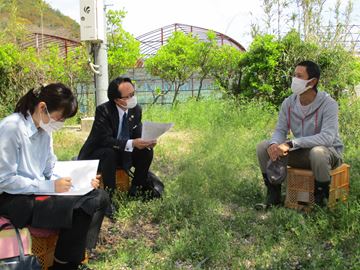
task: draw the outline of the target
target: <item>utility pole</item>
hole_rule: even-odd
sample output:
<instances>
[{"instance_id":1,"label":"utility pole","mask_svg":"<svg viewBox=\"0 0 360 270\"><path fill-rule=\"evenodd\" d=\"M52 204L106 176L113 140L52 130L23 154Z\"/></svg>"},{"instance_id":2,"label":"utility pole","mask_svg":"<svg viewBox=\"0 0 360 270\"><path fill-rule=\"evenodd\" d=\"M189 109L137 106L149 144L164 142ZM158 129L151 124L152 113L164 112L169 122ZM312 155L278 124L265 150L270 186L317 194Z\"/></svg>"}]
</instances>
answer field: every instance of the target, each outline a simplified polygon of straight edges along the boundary
<instances>
[{"instance_id":1,"label":"utility pole","mask_svg":"<svg viewBox=\"0 0 360 270\"><path fill-rule=\"evenodd\" d=\"M95 76L96 106L97 106L107 101L108 73L107 45L106 32L106 8L103 0L80 0L80 28L81 40L85 41L89 44L94 55L95 65L89 57L89 65Z\"/></svg>"},{"instance_id":2,"label":"utility pole","mask_svg":"<svg viewBox=\"0 0 360 270\"><path fill-rule=\"evenodd\" d=\"M109 81L108 76L108 65L107 48L106 25L106 8L104 4L103 8L104 12L104 37L102 42L94 46L94 51L95 65L99 66L98 71L101 73L95 75L96 102L96 106L100 105L108 100L107 95L107 90Z\"/></svg>"}]
</instances>

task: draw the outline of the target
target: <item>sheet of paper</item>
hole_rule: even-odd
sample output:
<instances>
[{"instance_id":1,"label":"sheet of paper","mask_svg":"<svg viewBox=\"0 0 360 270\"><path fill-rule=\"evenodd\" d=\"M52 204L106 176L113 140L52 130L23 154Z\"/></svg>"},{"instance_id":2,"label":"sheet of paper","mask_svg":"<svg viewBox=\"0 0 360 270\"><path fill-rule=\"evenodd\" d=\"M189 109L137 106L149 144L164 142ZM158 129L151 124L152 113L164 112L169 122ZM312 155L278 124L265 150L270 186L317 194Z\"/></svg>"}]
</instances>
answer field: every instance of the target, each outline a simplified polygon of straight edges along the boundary
<instances>
[{"instance_id":1,"label":"sheet of paper","mask_svg":"<svg viewBox=\"0 0 360 270\"><path fill-rule=\"evenodd\" d=\"M60 161L56 162L51 179L54 180L63 177L71 177L72 181L72 187L69 192L59 193L41 193L41 195L57 195L61 196L78 195L84 195L94 189L91 185L91 180L96 177L99 160L80 160L78 161Z\"/></svg>"},{"instance_id":2,"label":"sheet of paper","mask_svg":"<svg viewBox=\"0 0 360 270\"><path fill-rule=\"evenodd\" d=\"M144 122L142 128L142 134L141 139L146 140L155 140L158 138L167 131L173 126L173 123L160 123L148 122Z\"/></svg>"}]
</instances>

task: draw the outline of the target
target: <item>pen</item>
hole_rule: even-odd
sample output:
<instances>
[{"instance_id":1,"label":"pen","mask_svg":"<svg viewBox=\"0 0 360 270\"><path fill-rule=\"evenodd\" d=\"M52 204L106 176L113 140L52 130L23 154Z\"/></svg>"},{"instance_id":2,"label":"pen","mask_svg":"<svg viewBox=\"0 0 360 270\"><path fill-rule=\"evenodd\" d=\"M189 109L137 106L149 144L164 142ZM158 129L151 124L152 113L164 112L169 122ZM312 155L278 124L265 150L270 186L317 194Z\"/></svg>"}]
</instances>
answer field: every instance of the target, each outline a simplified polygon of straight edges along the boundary
<instances>
[{"instance_id":1,"label":"pen","mask_svg":"<svg viewBox=\"0 0 360 270\"><path fill-rule=\"evenodd\" d=\"M63 177L57 174L54 173L51 175L57 178L61 178Z\"/></svg>"}]
</instances>

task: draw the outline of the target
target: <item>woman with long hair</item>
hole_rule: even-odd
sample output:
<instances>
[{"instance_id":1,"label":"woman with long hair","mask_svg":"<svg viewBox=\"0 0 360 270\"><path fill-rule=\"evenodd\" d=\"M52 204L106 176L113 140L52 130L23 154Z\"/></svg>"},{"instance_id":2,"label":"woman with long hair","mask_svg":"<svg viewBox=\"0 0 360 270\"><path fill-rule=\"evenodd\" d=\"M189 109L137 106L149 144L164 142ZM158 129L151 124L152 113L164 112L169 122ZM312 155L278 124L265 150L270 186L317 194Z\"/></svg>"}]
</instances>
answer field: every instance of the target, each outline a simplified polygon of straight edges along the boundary
<instances>
[{"instance_id":1,"label":"woman with long hair","mask_svg":"<svg viewBox=\"0 0 360 270\"><path fill-rule=\"evenodd\" d=\"M51 134L62 127L65 120L75 115L78 107L77 101L71 90L61 83L55 83L36 89L32 89L21 98L16 105L15 112L0 121L0 215L6 217L17 227L21 228L28 225L40 228L59 229L59 236L55 250L54 263L52 269L79 269L81 262L84 258L85 248L91 249L95 247L98 235L105 211L109 204L109 197L103 190L97 189L99 185L98 177L91 182L94 190L82 196L37 196L36 194L56 192L54 193L62 193L70 190L72 184L69 176L53 180L52 171L56 161L56 157L53 152L52 138Z\"/></svg>"}]
</instances>

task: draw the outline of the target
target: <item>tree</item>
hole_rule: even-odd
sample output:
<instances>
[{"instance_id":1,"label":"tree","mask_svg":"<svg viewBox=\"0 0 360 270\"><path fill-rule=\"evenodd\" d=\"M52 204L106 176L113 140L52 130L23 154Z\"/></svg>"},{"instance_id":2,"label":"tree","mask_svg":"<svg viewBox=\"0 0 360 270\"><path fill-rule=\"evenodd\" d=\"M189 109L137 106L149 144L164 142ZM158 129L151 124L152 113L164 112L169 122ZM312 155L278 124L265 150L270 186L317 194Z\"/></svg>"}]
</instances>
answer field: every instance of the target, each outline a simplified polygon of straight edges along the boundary
<instances>
[{"instance_id":1,"label":"tree","mask_svg":"<svg viewBox=\"0 0 360 270\"><path fill-rule=\"evenodd\" d=\"M242 76L239 88L226 88L230 93L247 98L259 98L264 99L276 105L280 105L284 98L291 94L290 87L295 65L301 61L306 60L311 60L319 64L321 71L321 76L319 86L319 90L324 90L329 93L337 100L350 90L352 90L360 81L360 60L341 46L329 47L323 47L318 43L302 40L299 33L295 31L291 31L279 41L275 36L269 35L257 36L246 53L244 53L238 71Z\"/></svg>"},{"instance_id":2,"label":"tree","mask_svg":"<svg viewBox=\"0 0 360 270\"><path fill-rule=\"evenodd\" d=\"M242 60L242 67L243 77L241 83L242 95L246 97L269 97L272 99L282 98L276 90L275 91L278 81L282 78L277 76L277 66L283 50L282 44L277 41L273 35L265 35L263 36L257 36L252 43L249 50L244 56ZM284 90L283 88L280 93Z\"/></svg>"},{"instance_id":3,"label":"tree","mask_svg":"<svg viewBox=\"0 0 360 270\"><path fill-rule=\"evenodd\" d=\"M328 0L298 0L294 1L284 0L263 0L262 6L264 13L264 28L257 24L251 26L254 33L272 34L276 33L279 40L288 32L293 29L297 29L297 31L305 41L321 43L325 46L334 46L343 42L349 32L351 25L351 17L353 10L353 0L348 0L346 5L342 5L343 0L337 0L333 12L333 17L323 14L325 4Z\"/></svg>"},{"instance_id":4,"label":"tree","mask_svg":"<svg viewBox=\"0 0 360 270\"><path fill-rule=\"evenodd\" d=\"M45 47L44 46L43 33L44 35L44 22L43 18L45 9L47 5L43 0L37 0L35 4L40 14L40 25L42 37L41 40L41 48Z\"/></svg>"},{"instance_id":5,"label":"tree","mask_svg":"<svg viewBox=\"0 0 360 270\"><path fill-rule=\"evenodd\" d=\"M197 39L190 34L184 34L183 32L177 31L168 39L168 43L160 48L155 56L148 58L145 63L145 68L151 75L159 77L171 85L174 92L172 103L174 105L179 93L180 88L192 75L197 70L193 63L194 56ZM171 89L171 88L166 91L161 91L161 95L167 94Z\"/></svg>"},{"instance_id":6,"label":"tree","mask_svg":"<svg viewBox=\"0 0 360 270\"><path fill-rule=\"evenodd\" d=\"M132 35L124 30L122 26L123 19L125 18L126 12L122 10L115 11L109 10L106 15L107 19L107 23L108 33L107 35L108 51L109 78L113 78L124 72L128 68L134 66L140 57L140 42L135 39Z\"/></svg>"},{"instance_id":7,"label":"tree","mask_svg":"<svg viewBox=\"0 0 360 270\"><path fill-rule=\"evenodd\" d=\"M195 44L194 51L195 49L194 58L194 64L197 68L197 73L199 76L199 86L197 96L196 100L197 98L199 101L204 79L209 75L213 67L214 60L213 60L215 56L214 53L217 46L216 41L216 34L213 32L209 32L208 35L208 41L202 41L198 40Z\"/></svg>"},{"instance_id":8,"label":"tree","mask_svg":"<svg viewBox=\"0 0 360 270\"><path fill-rule=\"evenodd\" d=\"M69 51L66 58L61 56L59 48L57 45L46 47L39 53L34 48L22 49L15 44L9 43L0 45L0 117L11 112L17 100L26 92L30 89L36 87L43 83L61 82L71 87L75 92L79 84L88 84L92 82L92 75L87 66L87 56L86 49L82 47L75 48Z\"/></svg>"},{"instance_id":9,"label":"tree","mask_svg":"<svg viewBox=\"0 0 360 270\"><path fill-rule=\"evenodd\" d=\"M332 48L323 48L318 56L318 62L320 66L322 71L321 88L332 94L335 99L338 99L344 95L348 90L353 91L356 85L358 85L360 81L360 61L341 46L338 45Z\"/></svg>"},{"instance_id":10,"label":"tree","mask_svg":"<svg viewBox=\"0 0 360 270\"><path fill-rule=\"evenodd\" d=\"M280 38L281 34L282 22L284 18L286 21L286 14L284 14L289 5L289 0L263 0L262 8L263 8L265 15L265 20L264 18L265 25L265 29L267 29L266 33L271 34L277 34L278 38ZM276 28L273 27L273 25L276 25Z\"/></svg>"},{"instance_id":11,"label":"tree","mask_svg":"<svg viewBox=\"0 0 360 270\"><path fill-rule=\"evenodd\" d=\"M229 93L233 93L239 90L239 83L241 80L242 75L241 64L241 60L243 56L243 53L237 49L229 45L226 44L221 46L219 45L214 49L211 65L211 70L210 74L214 77L221 88Z\"/></svg>"}]
</instances>

